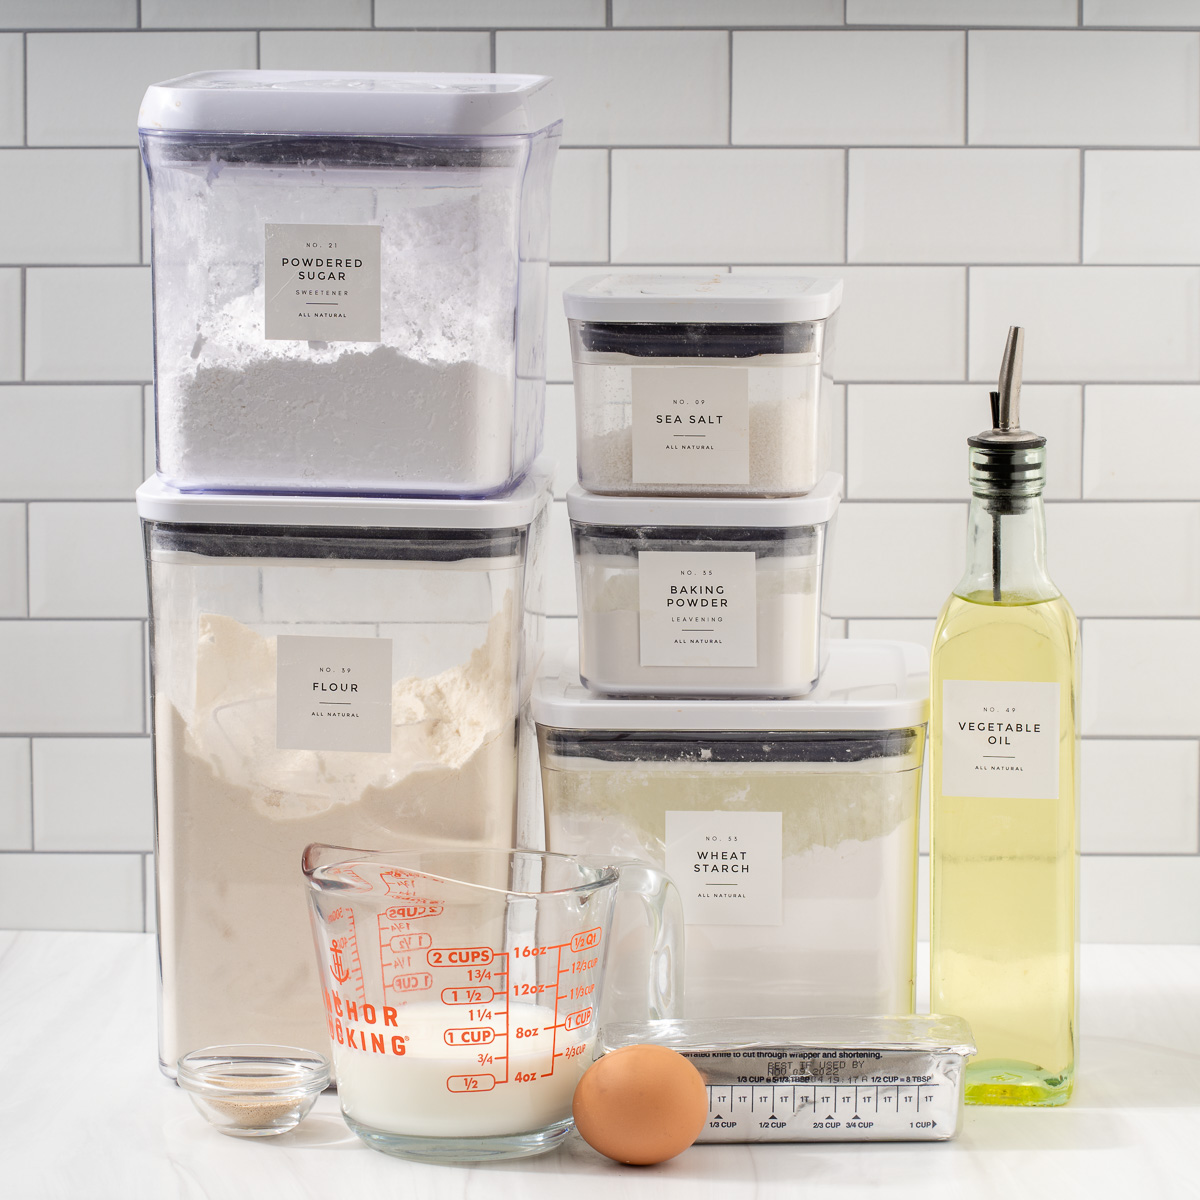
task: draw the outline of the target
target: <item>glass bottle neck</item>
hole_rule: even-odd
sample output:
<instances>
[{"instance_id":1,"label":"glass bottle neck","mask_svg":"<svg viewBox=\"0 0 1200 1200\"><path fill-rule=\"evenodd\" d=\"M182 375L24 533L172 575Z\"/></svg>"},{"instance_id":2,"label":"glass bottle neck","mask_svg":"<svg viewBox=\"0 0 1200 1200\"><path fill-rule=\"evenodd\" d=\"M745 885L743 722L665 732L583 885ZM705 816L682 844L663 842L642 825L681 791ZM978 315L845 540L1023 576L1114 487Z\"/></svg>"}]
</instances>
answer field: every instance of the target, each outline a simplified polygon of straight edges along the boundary
<instances>
[{"instance_id":1,"label":"glass bottle neck","mask_svg":"<svg viewBox=\"0 0 1200 1200\"><path fill-rule=\"evenodd\" d=\"M954 593L978 603L1014 604L1038 602L1055 598L1061 594L1047 574L1045 556L1045 514L1042 496L1010 496L993 492L987 495L973 494L969 513L966 572Z\"/></svg>"}]
</instances>

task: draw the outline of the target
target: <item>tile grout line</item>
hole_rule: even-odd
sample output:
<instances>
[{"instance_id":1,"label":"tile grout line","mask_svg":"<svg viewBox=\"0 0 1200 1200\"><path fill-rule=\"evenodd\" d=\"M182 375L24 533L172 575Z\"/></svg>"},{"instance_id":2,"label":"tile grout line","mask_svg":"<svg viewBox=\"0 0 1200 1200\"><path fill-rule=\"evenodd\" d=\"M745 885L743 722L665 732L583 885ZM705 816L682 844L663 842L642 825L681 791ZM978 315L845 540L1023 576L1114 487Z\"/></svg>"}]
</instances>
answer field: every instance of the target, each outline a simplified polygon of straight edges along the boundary
<instances>
[{"instance_id":1,"label":"tile grout line","mask_svg":"<svg viewBox=\"0 0 1200 1200\"><path fill-rule=\"evenodd\" d=\"M23 126L22 137L22 146L29 147L28 129L29 125L29 76L28 53L28 33L22 33L22 67L23 77L22 82L23 90L22 101L23 105L22 122Z\"/></svg>"},{"instance_id":2,"label":"tile grout line","mask_svg":"<svg viewBox=\"0 0 1200 1200\"><path fill-rule=\"evenodd\" d=\"M1085 474L1087 458L1086 451L1087 395L1087 386L1082 386L1080 392L1080 439L1079 462L1079 501L1094 504L1100 502L1095 498L1086 498L1084 494L1085 484Z\"/></svg>"},{"instance_id":3,"label":"tile grout line","mask_svg":"<svg viewBox=\"0 0 1200 1200\"><path fill-rule=\"evenodd\" d=\"M970 75L969 69L970 59L970 28L964 31L963 82L963 147L970 146L969 114L970 106L970 89L969 85Z\"/></svg>"},{"instance_id":4,"label":"tile grout line","mask_svg":"<svg viewBox=\"0 0 1200 1200\"><path fill-rule=\"evenodd\" d=\"M733 84L734 62L734 32L731 28L728 32L727 59L727 144L733 147L733 109L734 101Z\"/></svg>"},{"instance_id":5,"label":"tile grout line","mask_svg":"<svg viewBox=\"0 0 1200 1200\"><path fill-rule=\"evenodd\" d=\"M30 852L34 852L34 827L35 815L33 778L34 774L33 761L33 737L29 736L27 741L28 772L30 781L28 802L29 812L29 846ZM1197 753L1200 754L1200 748Z\"/></svg>"}]
</instances>

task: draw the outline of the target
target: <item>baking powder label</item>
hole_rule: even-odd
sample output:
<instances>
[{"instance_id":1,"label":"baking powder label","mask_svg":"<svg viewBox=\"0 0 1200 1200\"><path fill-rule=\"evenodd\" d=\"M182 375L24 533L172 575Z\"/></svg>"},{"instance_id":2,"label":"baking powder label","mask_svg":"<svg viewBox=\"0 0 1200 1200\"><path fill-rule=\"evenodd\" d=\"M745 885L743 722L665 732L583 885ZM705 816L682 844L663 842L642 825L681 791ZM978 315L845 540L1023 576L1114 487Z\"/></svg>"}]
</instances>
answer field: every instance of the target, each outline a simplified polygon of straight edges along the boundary
<instances>
[{"instance_id":1,"label":"baking powder label","mask_svg":"<svg viewBox=\"0 0 1200 1200\"><path fill-rule=\"evenodd\" d=\"M355 341L376 342L381 341L381 226L374 225L265 224L264 331L265 340Z\"/></svg>"},{"instance_id":2,"label":"baking powder label","mask_svg":"<svg viewBox=\"0 0 1200 1200\"><path fill-rule=\"evenodd\" d=\"M714 811L667 811L665 815L665 868L680 890L686 924L717 925L779 925L782 920L782 813L776 812Z\"/></svg>"},{"instance_id":3,"label":"baking powder label","mask_svg":"<svg viewBox=\"0 0 1200 1200\"><path fill-rule=\"evenodd\" d=\"M744 551L716 552L643 551L638 553L640 625L639 662L645 666L757 667L757 635L756 554Z\"/></svg>"},{"instance_id":4,"label":"baking powder label","mask_svg":"<svg viewBox=\"0 0 1200 1200\"><path fill-rule=\"evenodd\" d=\"M749 373L746 367L649 366L632 368L632 478L635 483L672 484L749 484Z\"/></svg>"},{"instance_id":5,"label":"baking powder label","mask_svg":"<svg viewBox=\"0 0 1200 1200\"><path fill-rule=\"evenodd\" d=\"M392 717L392 640L376 638L279 635L277 639L276 743L277 749L330 750L387 753L391 751Z\"/></svg>"},{"instance_id":6,"label":"baking powder label","mask_svg":"<svg viewBox=\"0 0 1200 1200\"><path fill-rule=\"evenodd\" d=\"M1059 683L944 680L942 686L942 794L965 797L1055 799L1059 797L1059 735L1060 689Z\"/></svg>"}]
</instances>

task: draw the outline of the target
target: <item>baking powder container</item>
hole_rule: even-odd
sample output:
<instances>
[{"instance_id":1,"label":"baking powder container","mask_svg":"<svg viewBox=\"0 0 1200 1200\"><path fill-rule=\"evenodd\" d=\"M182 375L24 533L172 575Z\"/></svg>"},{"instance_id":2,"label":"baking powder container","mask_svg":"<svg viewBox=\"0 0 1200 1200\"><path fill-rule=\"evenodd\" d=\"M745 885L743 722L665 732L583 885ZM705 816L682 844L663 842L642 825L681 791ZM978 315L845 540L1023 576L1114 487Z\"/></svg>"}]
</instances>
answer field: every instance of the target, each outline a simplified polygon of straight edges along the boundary
<instances>
[{"instance_id":1,"label":"baking powder container","mask_svg":"<svg viewBox=\"0 0 1200 1200\"><path fill-rule=\"evenodd\" d=\"M813 488L830 465L830 368L834 323L842 292L841 280L797 276L716 275L610 275L586 277L563 293L572 343L580 483L589 491L607 494L777 496L802 494Z\"/></svg>"},{"instance_id":2,"label":"baking powder container","mask_svg":"<svg viewBox=\"0 0 1200 1200\"><path fill-rule=\"evenodd\" d=\"M562 114L552 81L542 76L212 70L150 86L138 123L151 196L158 474L179 489L367 494L479 496L501 493L524 475L539 450L542 436L550 181Z\"/></svg>"},{"instance_id":3,"label":"baking powder container","mask_svg":"<svg viewBox=\"0 0 1200 1200\"><path fill-rule=\"evenodd\" d=\"M787 697L809 692L819 677L825 554L842 491L842 476L829 472L806 497L748 499L600 496L574 486L566 496L574 541L578 595L580 666L585 684L608 695Z\"/></svg>"},{"instance_id":4,"label":"baking powder container","mask_svg":"<svg viewBox=\"0 0 1200 1200\"><path fill-rule=\"evenodd\" d=\"M574 676L574 663L536 685L532 711L538 728L548 849L564 853L622 855L661 866L682 892L686 929L684 1015L704 1018L912 1012L913 996L918 837L921 774L927 717L928 655L922 647L895 642L839 640L830 643L828 664L817 690L807 699L782 701L620 700L590 694ZM644 957L649 929L636 920L622 927L625 954Z\"/></svg>"},{"instance_id":5,"label":"baking powder container","mask_svg":"<svg viewBox=\"0 0 1200 1200\"><path fill-rule=\"evenodd\" d=\"M152 478L138 490L150 583L153 720L156 769L158 920L161 973L161 1061L168 1070L188 1051L211 1045L268 1042L324 1051L327 1037L303 897L300 854L312 842L369 849L397 845L509 846L523 837L516 804L523 763L534 783L532 729L522 717L542 634L541 543L547 505L547 479L539 467L509 497L474 501L282 497L181 493Z\"/></svg>"}]
</instances>

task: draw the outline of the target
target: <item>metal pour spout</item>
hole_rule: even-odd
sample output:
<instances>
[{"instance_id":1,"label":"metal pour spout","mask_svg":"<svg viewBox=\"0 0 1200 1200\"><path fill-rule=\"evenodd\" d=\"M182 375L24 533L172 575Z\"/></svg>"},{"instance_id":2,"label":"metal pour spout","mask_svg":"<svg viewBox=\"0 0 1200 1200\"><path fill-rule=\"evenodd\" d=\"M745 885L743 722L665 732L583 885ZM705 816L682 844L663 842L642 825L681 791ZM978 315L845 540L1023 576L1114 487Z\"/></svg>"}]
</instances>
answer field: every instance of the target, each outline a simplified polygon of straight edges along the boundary
<instances>
[{"instance_id":1,"label":"metal pour spout","mask_svg":"<svg viewBox=\"0 0 1200 1200\"><path fill-rule=\"evenodd\" d=\"M1024 331L1021 327L1010 327L999 373L999 391L991 393L993 428L1006 432L1020 429L1019 407L1020 391L1022 379Z\"/></svg>"}]
</instances>

